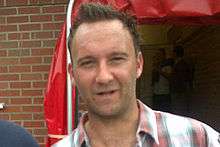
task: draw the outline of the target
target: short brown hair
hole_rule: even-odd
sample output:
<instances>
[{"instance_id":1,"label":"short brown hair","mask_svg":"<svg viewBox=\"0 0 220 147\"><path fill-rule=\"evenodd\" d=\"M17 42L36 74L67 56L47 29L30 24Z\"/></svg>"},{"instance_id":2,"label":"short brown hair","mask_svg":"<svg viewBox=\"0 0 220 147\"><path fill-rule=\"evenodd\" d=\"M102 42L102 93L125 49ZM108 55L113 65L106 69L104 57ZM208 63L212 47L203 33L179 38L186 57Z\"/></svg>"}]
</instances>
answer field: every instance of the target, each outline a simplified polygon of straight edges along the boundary
<instances>
[{"instance_id":1,"label":"short brown hair","mask_svg":"<svg viewBox=\"0 0 220 147\"><path fill-rule=\"evenodd\" d=\"M71 42L76 31L79 26L83 23L90 23L107 20L119 20L122 22L123 26L127 28L132 37L136 55L140 52L139 39L139 35L137 31L136 22L134 18L126 13L120 12L112 8L111 6L107 5L103 5L99 3L85 3L80 6L77 16L72 27L71 27L69 39L69 48L71 51L70 46Z\"/></svg>"}]
</instances>

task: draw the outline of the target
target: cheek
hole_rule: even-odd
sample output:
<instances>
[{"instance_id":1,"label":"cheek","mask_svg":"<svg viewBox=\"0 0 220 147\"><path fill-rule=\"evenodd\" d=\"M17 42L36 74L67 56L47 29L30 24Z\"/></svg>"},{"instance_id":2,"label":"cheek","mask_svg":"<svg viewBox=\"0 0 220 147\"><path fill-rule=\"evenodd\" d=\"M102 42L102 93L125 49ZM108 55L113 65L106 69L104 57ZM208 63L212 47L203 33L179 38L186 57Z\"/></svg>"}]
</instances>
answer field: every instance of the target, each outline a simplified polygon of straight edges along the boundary
<instances>
[{"instance_id":1,"label":"cheek","mask_svg":"<svg viewBox=\"0 0 220 147\"><path fill-rule=\"evenodd\" d=\"M87 72L81 71L77 71L75 75L76 76L75 78L76 84L78 88L78 89L82 94L89 90L90 89L92 88L90 86L92 82L92 74Z\"/></svg>"},{"instance_id":2,"label":"cheek","mask_svg":"<svg viewBox=\"0 0 220 147\"><path fill-rule=\"evenodd\" d=\"M115 70L115 75L118 80L122 82L120 83L129 83L131 81L136 80L136 68L134 66L130 65L129 65L125 67L122 67L116 71Z\"/></svg>"}]
</instances>

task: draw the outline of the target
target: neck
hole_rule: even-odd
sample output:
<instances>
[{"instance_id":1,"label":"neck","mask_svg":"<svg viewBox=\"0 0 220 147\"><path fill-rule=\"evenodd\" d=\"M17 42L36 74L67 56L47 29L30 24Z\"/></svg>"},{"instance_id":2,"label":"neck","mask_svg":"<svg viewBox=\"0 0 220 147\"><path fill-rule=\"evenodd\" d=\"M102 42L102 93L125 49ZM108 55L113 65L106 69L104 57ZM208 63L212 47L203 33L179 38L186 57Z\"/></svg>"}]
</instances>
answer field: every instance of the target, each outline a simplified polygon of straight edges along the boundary
<instances>
[{"instance_id":1,"label":"neck","mask_svg":"<svg viewBox=\"0 0 220 147\"><path fill-rule=\"evenodd\" d=\"M85 126L86 131L91 141L92 140L97 142L101 142L106 145L109 139L110 141L111 139L111 143L117 140L122 141L123 139L130 140L130 142L135 140L136 133L138 125L139 116L139 112L138 107L136 102L135 105L131 107L133 108L128 109L129 111L119 117L115 118L100 118L94 117L89 114L89 119Z\"/></svg>"}]
</instances>

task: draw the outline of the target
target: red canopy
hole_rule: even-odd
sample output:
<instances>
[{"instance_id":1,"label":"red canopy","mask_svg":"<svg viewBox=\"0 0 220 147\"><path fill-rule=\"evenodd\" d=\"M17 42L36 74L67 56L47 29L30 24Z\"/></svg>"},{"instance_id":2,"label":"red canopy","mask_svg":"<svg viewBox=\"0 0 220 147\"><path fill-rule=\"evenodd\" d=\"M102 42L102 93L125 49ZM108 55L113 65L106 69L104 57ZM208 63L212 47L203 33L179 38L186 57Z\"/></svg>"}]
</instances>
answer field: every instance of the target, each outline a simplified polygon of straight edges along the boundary
<instances>
[{"instance_id":1,"label":"red canopy","mask_svg":"<svg viewBox=\"0 0 220 147\"><path fill-rule=\"evenodd\" d=\"M153 24L157 23L168 24L205 24L203 25L212 24L220 24L220 0L75 0L72 17L74 18L81 3L90 2L98 2L112 5L113 6L117 9L128 12L135 16L140 24Z\"/></svg>"}]
</instances>

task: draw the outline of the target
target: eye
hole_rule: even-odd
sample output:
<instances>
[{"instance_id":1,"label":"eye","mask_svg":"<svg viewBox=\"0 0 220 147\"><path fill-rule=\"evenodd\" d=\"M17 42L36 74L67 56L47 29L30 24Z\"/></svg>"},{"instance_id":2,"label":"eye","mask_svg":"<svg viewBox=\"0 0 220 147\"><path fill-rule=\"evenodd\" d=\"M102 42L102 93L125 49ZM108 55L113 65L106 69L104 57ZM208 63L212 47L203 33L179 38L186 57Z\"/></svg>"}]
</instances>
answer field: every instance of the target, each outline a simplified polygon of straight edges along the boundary
<instances>
[{"instance_id":1,"label":"eye","mask_svg":"<svg viewBox=\"0 0 220 147\"><path fill-rule=\"evenodd\" d=\"M127 60L125 59L127 58L120 56L114 56L116 57L112 57L110 60L111 65L112 64L117 64L122 63Z\"/></svg>"},{"instance_id":2,"label":"eye","mask_svg":"<svg viewBox=\"0 0 220 147\"><path fill-rule=\"evenodd\" d=\"M79 62L78 66L79 64L79 67L87 68L90 68L94 66L95 65L95 61L93 60L87 60Z\"/></svg>"}]
</instances>

